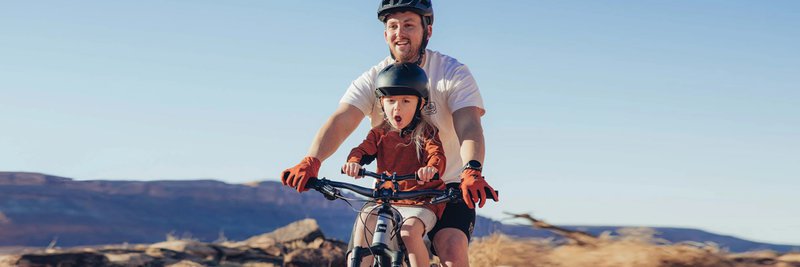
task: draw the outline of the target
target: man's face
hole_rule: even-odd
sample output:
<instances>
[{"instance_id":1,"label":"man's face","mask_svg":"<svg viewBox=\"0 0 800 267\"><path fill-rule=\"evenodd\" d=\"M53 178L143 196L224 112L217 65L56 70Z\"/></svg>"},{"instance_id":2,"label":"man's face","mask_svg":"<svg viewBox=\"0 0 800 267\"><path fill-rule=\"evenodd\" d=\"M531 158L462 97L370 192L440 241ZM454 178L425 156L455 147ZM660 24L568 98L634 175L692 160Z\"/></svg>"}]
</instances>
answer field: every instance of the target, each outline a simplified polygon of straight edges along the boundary
<instances>
[{"instance_id":1,"label":"man's face","mask_svg":"<svg viewBox=\"0 0 800 267\"><path fill-rule=\"evenodd\" d=\"M395 58L399 62L412 62L416 61L419 53L419 49L422 43L423 28L420 15L413 12L407 11L394 13L387 16L384 34L386 42ZM429 25L429 30L432 28Z\"/></svg>"}]
</instances>

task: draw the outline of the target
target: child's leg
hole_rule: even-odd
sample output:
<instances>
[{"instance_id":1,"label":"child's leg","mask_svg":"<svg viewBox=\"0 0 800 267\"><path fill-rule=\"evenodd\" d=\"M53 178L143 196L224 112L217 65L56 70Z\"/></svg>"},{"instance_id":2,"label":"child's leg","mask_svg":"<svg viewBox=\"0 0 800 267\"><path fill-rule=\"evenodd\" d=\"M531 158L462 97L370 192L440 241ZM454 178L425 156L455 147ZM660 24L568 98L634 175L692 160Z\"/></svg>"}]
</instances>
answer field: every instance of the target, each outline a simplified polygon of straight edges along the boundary
<instances>
[{"instance_id":1,"label":"child's leg","mask_svg":"<svg viewBox=\"0 0 800 267\"><path fill-rule=\"evenodd\" d=\"M430 209L420 206L395 206L403 217L404 221L401 227L401 235L409 256L409 261L412 266L418 266L429 267L429 259L428 251L423 240L424 234L431 230L437 219L435 214Z\"/></svg>"},{"instance_id":2,"label":"child's leg","mask_svg":"<svg viewBox=\"0 0 800 267\"><path fill-rule=\"evenodd\" d=\"M369 248L372 238L371 232L375 225L377 217L375 213L368 213L375 207L367 204L356 219L355 227L353 233L353 241L354 247L360 247ZM369 267L373 261L372 255L362 258L361 267ZM352 264L353 256L352 251L348 258L348 265ZM370 231L365 231L365 226L369 227Z\"/></svg>"},{"instance_id":3,"label":"child's leg","mask_svg":"<svg viewBox=\"0 0 800 267\"><path fill-rule=\"evenodd\" d=\"M409 261L412 267L419 267L423 266L426 267L430 266L428 251L424 243L423 238L426 226L418 217L411 217L413 218L406 219L401 227L401 237L408 252Z\"/></svg>"}]
</instances>

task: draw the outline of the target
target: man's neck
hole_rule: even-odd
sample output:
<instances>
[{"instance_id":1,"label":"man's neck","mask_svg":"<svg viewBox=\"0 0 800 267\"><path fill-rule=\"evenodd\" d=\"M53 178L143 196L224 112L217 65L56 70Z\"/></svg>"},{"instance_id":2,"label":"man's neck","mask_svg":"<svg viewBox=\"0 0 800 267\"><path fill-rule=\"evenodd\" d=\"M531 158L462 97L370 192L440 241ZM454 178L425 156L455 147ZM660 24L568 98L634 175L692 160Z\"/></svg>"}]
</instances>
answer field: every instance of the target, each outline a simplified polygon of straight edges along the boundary
<instances>
[{"instance_id":1,"label":"man's neck","mask_svg":"<svg viewBox=\"0 0 800 267\"><path fill-rule=\"evenodd\" d=\"M421 61L419 65L420 67L424 67L424 66L426 62L427 55L428 53L426 52L423 56ZM395 59L395 63L403 63L400 61ZM411 61L407 61L411 63L416 62L416 60L415 60Z\"/></svg>"}]
</instances>

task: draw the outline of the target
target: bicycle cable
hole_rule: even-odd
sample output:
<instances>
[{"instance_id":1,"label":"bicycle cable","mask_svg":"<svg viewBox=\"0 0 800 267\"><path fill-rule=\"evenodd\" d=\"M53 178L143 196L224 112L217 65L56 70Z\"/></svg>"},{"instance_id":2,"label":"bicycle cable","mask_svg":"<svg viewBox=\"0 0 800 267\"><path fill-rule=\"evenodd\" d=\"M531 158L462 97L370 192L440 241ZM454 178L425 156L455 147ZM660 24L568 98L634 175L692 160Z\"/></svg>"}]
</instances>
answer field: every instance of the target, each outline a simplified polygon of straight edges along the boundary
<instances>
[{"instance_id":1,"label":"bicycle cable","mask_svg":"<svg viewBox=\"0 0 800 267\"><path fill-rule=\"evenodd\" d=\"M365 220L361 215L363 213L371 214L372 212L380 206L376 206L367 212L362 211L355 208L350 201L358 202L365 201L364 207L366 207L368 203L377 203L376 201L372 200L356 198L347 198L340 195L336 195L335 197L344 201L354 211L358 214L358 218L363 226L365 232L370 234L368 236L374 236L374 232L370 231ZM364 242L369 245L369 239L367 234L364 234ZM373 249L368 249L368 250L373 258L373 262L376 258L376 256L372 250Z\"/></svg>"},{"instance_id":2,"label":"bicycle cable","mask_svg":"<svg viewBox=\"0 0 800 267\"><path fill-rule=\"evenodd\" d=\"M369 237L370 236L374 237L374 232L370 231L365 220L362 216L363 211L358 211L358 216L364 229L365 233L369 233ZM370 247L370 239L367 234L364 234L364 241L366 245L367 243L367 247L370 253L373 258L373 262L374 260L375 262L376 256ZM374 210L378 209L381 206L374 206L367 212L367 216L370 216ZM366 201L369 202L375 202L373 201ZM365 208L367 204L365 202Z\"/></svg>"}]
</instances>

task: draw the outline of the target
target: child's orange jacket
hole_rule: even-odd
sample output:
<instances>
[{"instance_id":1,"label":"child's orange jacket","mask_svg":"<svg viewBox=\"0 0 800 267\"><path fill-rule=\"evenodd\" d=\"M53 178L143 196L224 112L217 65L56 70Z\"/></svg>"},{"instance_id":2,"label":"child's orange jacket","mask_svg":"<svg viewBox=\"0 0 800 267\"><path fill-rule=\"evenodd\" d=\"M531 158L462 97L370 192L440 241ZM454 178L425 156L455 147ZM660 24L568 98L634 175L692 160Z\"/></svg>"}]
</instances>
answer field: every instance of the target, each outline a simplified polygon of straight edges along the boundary
<instances>
[{"instance_id":1,"label":"child's orange jacket","mask_svg":"<svg viewBox=\"0 0 800 267\"><path fill-rule=\"evenodd\" d=\"M440 175L444 173L446 161L443 148L438 133L432 132L424 135L434 137L424 140L424 149L421 154L419 159L416 145L412 142L409 134L403 137L400 136L400 132L387 130L380 126L372 129L362 143L357 147L351 150L347 161L365 165L370 163L373 159L377 159L377 172L397 173L397 175L404 175L416 173L419 168L427 166L435 167ZM414 180L399 181L399 187L401 191L412 191L424 189L446 189L444 184L440 179L420 185ZM424 204L424 199L416 200L396 201L400 204L423 205L428 207L440 218L444 208L444 203L436 205Z\"/></svg>"}]
</instances>

